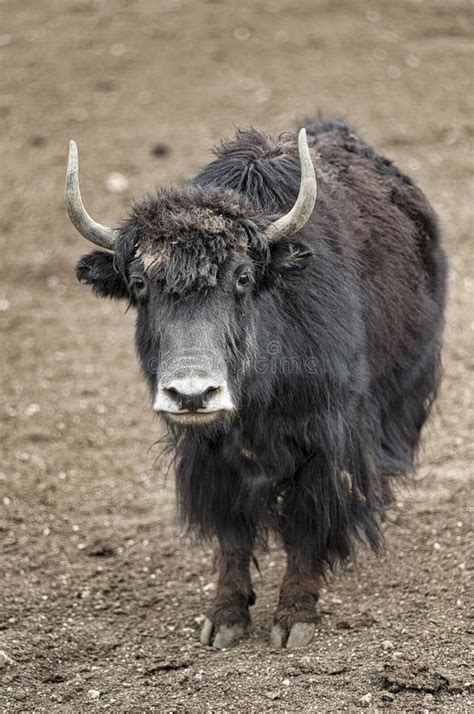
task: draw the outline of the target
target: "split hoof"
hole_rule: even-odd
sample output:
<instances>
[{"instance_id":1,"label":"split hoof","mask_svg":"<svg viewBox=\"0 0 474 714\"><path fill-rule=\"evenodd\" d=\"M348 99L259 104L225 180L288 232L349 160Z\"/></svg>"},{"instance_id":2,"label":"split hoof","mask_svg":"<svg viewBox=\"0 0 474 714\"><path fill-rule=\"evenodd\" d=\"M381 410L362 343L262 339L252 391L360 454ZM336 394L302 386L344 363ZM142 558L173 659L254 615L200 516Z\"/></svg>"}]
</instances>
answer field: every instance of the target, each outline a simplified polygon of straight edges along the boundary
<instances>
[{"instance_id":1,"label":"split hoof","mask_svg":"<svg viewBox=\"0 0 474 714\"><path fill-rule=\"evenodd\" d=\"M227 626L229 625L222 625L216 629L211 621L206 617L200 635L200 641L203 646L211 646L217 649L226 649L235 645L246 633L246 628L241 625Z\"/></svg>"},{"instance_id":2,"label":"split hoof","mask_svg":"<svg viewBox=\"0 0 474 714\"><path fill-rule=\"evenodd\" d=\"M312 640L314 636L316 628L315 623L296 622L291 628L289 636L286 645L287 648L297 648L307 646Z\"/></svg>"},{"instance_id":3,"label":"split hoof","mask_svg":"<svg viewBox=\"0 0 474 714\"><path fill-rule=\"evenodd\" d=\"M272 647L279 649L284 647L286 637L285 633L283 629L280 625L274 625L271 630L270 635L270 643Z\"/></svg>"},{"instance_id":4,"label":"split hoof","mask_svg":"<svg viewBox=\"0 0 474 714\"><path fill-rule=\"evenodd\" d=\"M291 626L288 636L283 627L277 624L273 626L270 635L270 642L272 647L280 649L286 646L287 650L307 646L312 640L314 636L316 628L315 623L297 622Z\"/></svg>"}]
</instances>

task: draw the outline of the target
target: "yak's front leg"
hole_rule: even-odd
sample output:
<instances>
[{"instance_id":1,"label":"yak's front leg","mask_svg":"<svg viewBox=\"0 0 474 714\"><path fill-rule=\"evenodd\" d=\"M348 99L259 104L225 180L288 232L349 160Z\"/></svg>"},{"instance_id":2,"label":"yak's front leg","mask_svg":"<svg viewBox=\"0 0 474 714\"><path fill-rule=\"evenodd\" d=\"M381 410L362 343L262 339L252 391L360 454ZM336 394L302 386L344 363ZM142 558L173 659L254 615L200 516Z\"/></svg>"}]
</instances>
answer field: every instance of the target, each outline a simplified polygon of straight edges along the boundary
<instances>
[{"instance_id":1,"label":"yak's front leg","mask_svg":"<svg viewBox=\"0 0 474 714\"><path fill-rule=\"evenodd\" d=\"M321 585L321 568L314 564L307 563L295 552L287 550L287 569L280 590L279 602L274 617L274 624L271 631L270 641L272 646L281 648L285 646L289 648L306 646L313 638L319 617L317 604Z\"/></svg>"},{"instance_id":2,"label":"yak's front leg","mask_svg":"<svg viewBox=\"0 0 474 714\"><path fill-rule=\"evenodd\" d=\"M201 633L201 643L220 649L229 647L236 643L250 629L251 621L249 607L255 603L255 596L252 586L249 569L253 544L244 540L237 545L233 541L232 545L222 540L219 545L219 550L217 556L217 569L218 575L216 596L207 614Z\"/></svg>"}]
</instances>

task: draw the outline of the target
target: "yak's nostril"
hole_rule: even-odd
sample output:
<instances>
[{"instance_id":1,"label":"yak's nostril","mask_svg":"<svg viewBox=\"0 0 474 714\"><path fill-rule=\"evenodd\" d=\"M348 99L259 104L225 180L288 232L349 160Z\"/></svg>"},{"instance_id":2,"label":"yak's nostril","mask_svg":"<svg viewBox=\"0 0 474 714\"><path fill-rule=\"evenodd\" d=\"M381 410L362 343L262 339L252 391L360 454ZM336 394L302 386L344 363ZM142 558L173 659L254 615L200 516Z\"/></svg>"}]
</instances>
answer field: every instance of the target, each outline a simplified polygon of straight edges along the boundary
<instances>
[{"instance_id":1,"label":"yak's nostril","mask_svg":"<svg viewBox=\"0 0 474 714\"><path fill-rule=\"evenodd\" d=\"M174 404L177 409L183 409L183 396L179 390L174 387L163 387L162 390L167 399L173 404Z\"/></svg>"},{"instance_id":2,"label":"yak's nostril","mask_svg":"<svg viewBox=\"0 0 474 714\"><path fill-rule=\"evenodd\" d=\"M176 388L172 387L163 387L163 392L171 399L177 403L180 403L181 399L181 397L180 393Z\"/></svg>"},{"instance_id":3,"label":"yak's nostril","mask_svg":"<svg viewBox=\"0 0 474 714\"><path fill-rule=\"evenodd\" d=\"M205 390L202 396L202 400L204 405L206 405L210 398L211 397L216 394L222 389L221 387L217 387L211 386Z\"/></svg>"}]
</instances>

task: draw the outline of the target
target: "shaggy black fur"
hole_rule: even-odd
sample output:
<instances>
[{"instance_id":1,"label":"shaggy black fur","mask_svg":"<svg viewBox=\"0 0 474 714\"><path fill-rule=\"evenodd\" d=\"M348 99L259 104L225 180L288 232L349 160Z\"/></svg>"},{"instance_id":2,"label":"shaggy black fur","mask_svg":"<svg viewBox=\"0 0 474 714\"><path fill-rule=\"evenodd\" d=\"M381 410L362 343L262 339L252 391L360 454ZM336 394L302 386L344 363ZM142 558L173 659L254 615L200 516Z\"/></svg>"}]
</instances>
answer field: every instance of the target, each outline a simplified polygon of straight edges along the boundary
<instances>
[{"instance_id":1,"label":"shaggy black fur","mask_svg":"<svg viewBox=\"0 0 474 714\"><path fill-rule=\"evenodd\" d=\"M420 433L436 393L439 376L439 349L445 294L445 266L436 219L423 193L398 169L363 143L342 121L322 120L306 125L318 181L318 199L312 219L295 239L269 248L262 236L267 223L291 207L298 193L300 175L296 134L285 134L276 140L252 130L238 132L236 139L218 149L216 159L183 188L157 191L136 204L123 226L115 258L97 252L80 260L77 277L92 284L97 294L129 299L138 310L137 347L144 373L154 391L161 362L160 341L167 323L200 312L222 325L219 347L224 353L239 411L233 421L208 428L169 428L178 452L177 488L180 511L186 522L202 536L214 536L245 550L270 527L280 534L289 554L295 554L311 573L351 556L356 539L363 539L376 549L381 543L379 520L389 503L392 477L411 471ZM251 266L251 287L244 296L234 294L234 272L244 264ZM132 278L136 270L153 277L146 288L134 289Z\"/></svg>"}]
</instances>

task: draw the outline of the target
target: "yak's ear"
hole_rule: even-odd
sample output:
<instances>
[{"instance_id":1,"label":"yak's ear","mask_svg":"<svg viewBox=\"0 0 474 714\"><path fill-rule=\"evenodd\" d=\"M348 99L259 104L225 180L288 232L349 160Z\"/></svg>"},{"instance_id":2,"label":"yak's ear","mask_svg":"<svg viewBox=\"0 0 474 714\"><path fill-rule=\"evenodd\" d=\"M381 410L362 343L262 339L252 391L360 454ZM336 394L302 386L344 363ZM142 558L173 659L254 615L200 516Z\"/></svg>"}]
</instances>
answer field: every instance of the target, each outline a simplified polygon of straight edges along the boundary
<instances>
[{"instance_id":1,"label":"yak's ear","mask_svg":"<svg viewBox=\"0 0 474 714\"><path fill-rule=\"evenodd\" d=\"M282 241L270 245L270 261L269 268L271 272L284 273L295 270L302 271L309 263L313 256L312 251L304 244L292 241Z\"/></svg>"},{"instance_id":2,"label":"yak's ear","mask_svg":"<svg viewBox=\"0 0 474 714\"><path fill-rule=\"evenodd\" d=\"M82 257L78 262L76 266L76 276L79 282L91 285L95 294L101 297L109 297L115 299L125 299L130 297L127 287L122 275L118 272L114 264L114 255L103 252L95 251Z\"/></svg>"}]
</instances>

